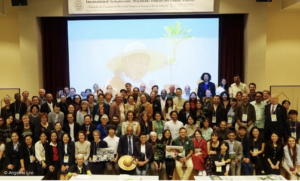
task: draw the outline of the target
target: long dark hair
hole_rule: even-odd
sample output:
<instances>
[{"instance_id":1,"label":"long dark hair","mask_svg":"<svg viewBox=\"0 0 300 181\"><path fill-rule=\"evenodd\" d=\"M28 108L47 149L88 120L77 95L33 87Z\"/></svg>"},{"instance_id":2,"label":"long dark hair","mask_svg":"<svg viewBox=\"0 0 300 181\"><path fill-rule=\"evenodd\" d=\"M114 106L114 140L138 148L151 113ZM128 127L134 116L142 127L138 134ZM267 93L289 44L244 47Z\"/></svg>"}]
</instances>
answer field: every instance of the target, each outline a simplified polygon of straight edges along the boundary
<instances>
[{"instance_id":1,"label":"long dark hair","mask_svg":"<svg viewBox=\"0 0 300 181\"><path fill-rule=\"evenodd\" d=\"M168 113L168 107L169 109L168 101L171 100L172 102L171 106L173 109L173 105L174 105L172 97L167 97L165 105L165 113Z\"/></svg>"},{"instance_id":2,"label":"long dark hair","mask_svg":"<svg viewBox=\"0 0 300 181\"><path fill-rule=\"evenodd\" d=\"M292 159L293 164L296 165L297 157L297 148L296 150L297 144L296 139L293 137L291 136L286 140L293 139L295 140L295 145L293 149L292 147L293 152L293 156L291 156L292 154L291 153L291 149L288 143L287 144L289 155Z\"/></svg>"},{"instance_id":3,"label":"long dark hair","mask_svg":"<svg viewBox=\"0 0 300 181\"><path fill-rule=\"evenodd\" d=\"M163 143L167 145L170 145L172 141L172 137L171 133L169 129L167 129L163 131L162 140L161 139L162 143ZM170 137L168 138L165 137L165 134L168 130L170 133Z\"/></svg>"},{"instance_id":4,"label":"long dark hair","mask_svg":"<svg viewBox=\"0 0 300 181\"><path fill-rule=\"evenodd\" d=\"M221 86L222 88L223 87L223 88L226 92L228 92L229 88L229 87L225 78L221 78L221 81L219 85ZM225 80L226 82L226 84L224 86L225 87L222 86L222 80ZM228 95L229 94L227 94L227 95Z\"/></svg>"},{"instance_id":5,"label":"long dark hair","mask_svg":"<svg viewBox=\"0 0 300 181\"><path fill-rule=\"evenodd\" d=\"M250 146L255 146L253 145L254 143L254 138L253 133L254 129L257 129L259 133L257 140L259 143L261 140L261 135L258 127L256 126L254 126L250 131Z\"/></svg>"},{"instance_id":6,"label":"long dark hair","mask_svg":"<svg viewBox=\"0 0 300 181\"><path fill-rule=\"evenodd\" d=\"M277 142L276 140L277 148L281 148L282 144L280 140L280 137L278 133L276 132L272 132L271 136L271 138L274 133L278 138ZM271 147L275 147L273 146L273 142L270 138L269 143L271 146Z\"/></svg>"},{"instance_id":7,"label":"long dark hair","mask_svg":"<svg viewBox=\"0 0 300 181\"><path fill-rule=\"evenodd\" d=\"M139 121L140 127L145 127L145 121L143 119L144 115L148 116L147 117L147 122L149 127L149 124L150 120L148 115L146 111L144 111L140 114L140 118ZM151 127L150 129L152 129Z\"/></svg>"},{"instance_id":8,"label":"long dark hair","mask_svg":"<svg viewBox=\"0 0 300 181\"><path fill-rule=\"evenodd\" d=\"M78 103L75 102L76 95L77 96L78 96L80 100L79 103L80 107L81 105L82 100L80 95L79 94L75 94L72 102L73 105Z\"/></svg>"},{"instance_id":9,"label":"long dark hair","mask_svg":"<svg viewBox=\"0 0 300 181\"><path fill-rule=\"evenodd\" d=\"M227 91L223 91L220 95L221 104L223 105L223 98L222 98L224 94L227 95L227 101L230 101L229 94Z\"/></svg>"},{"instance_id":10,"label":"long dark hair","mask_svg":"<svg viewBox=\"0 0 300 181\"><path fill-rule=\"evenodd\" d=\"M186 111L186 107L185 109L186 104L190 104L190 102L189 101L185 101L183 105L183 109L182 109L185 114ZM191 106L190 109L189 111L191 111Z\"/></svg>"},{"instance_id":11,"label":"long dark hair","mask_svg":"<svg viewBox=\"0 0 300 181\"><path fill-rule=\"evenodd\" d=\"M195 107L196 106L197 100L197 94L194 92L190 93L189 98L189 102L191 102L189 103L194 102ZM191 95L194 94L196 97L194 101L191 100Z\"/></svg>"}]
</instances>

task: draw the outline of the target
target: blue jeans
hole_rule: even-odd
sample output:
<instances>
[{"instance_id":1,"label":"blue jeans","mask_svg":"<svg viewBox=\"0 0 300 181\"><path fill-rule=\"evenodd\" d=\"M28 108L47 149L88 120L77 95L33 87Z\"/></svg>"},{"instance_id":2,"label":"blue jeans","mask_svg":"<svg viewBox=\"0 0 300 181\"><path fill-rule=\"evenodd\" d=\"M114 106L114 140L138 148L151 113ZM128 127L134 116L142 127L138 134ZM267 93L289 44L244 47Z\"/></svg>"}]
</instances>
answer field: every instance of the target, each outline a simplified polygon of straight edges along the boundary
<instances>
[{"instance_id":1,"label":"blue jeans","mask_svg":"<svg viewBox=\"0 0 300 181\"><path fill-rule=\"evenodd\" d=\"M149 163L148 163L144 166L146 167L142 170L139 170L136 166L136 174L139 175L146 175L149 167Z\"/></svg>"},{"instance_id":2,"label":"blue jeans","mask_svg":"<svg viewBox=\"0 0 300 181\"><path fill-rule=\"evenodd\" d=\"M253 169L251 161L248 163L246 163L242 161L241 164L242 169L242 173L245 175L251 175L252 177L253 173Z\"/></svg>"}]
</instances>

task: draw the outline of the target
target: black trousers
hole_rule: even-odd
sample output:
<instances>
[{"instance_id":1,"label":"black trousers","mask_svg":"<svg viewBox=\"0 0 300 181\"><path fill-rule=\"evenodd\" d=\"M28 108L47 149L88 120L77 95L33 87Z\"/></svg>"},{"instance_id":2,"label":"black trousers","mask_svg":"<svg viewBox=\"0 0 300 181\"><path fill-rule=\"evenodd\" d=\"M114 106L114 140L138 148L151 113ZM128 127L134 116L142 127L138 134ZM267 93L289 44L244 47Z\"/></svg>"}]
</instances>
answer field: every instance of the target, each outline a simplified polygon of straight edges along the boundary
<instances>
[{"instance_id":1,"label":"black trousers","mask_svg":"<svg viewBox=\"0 0 300 181\"><path fill-rule=\"evenodd\" d=\"M18 171L20 170L20 159L18 158L13 158L12 162L11 164L15 167L12 169L8 169L6 166L4 173L4 175L12 175L10 176L14 175L18 175Z\"/></svg>"},{"instance_id":2,"label":"black trousers","mask_svg":"<svg viewBox=\"0 0 300 181\"><path fill-rule=\"evenodd\" d=\"M49 165L48 164L47 173L47 177L46 175L47 180L58 180L57 174L60 169L60 165L59 161L54 161L52 167L53 165L54 169L52 173L49 169Z\"/></svg>"},{"instance_id":3,"label":"black trousers","mask_svg":"<svg viewBox=\"0 0 300 181\"><path fill-rule=\"evenodd\" d=\"M89 166L90 170L93 175L99 175L104 173L105 167L105 163L107 162L99 162L93 163L95 162L89 162Z\"/></svg>"},{"instance_id":4,"label":"black trousers","mask_svg":"<svg viewBox=\"0 0 300 181\"><path fill-rule=\"evenodd\" d=\"M167 159L165 160L166 170L168 177L169 179L169 176L173 176L174 171L175 167L175 160L173 159Z\"/></svg>"},{"instance_id":5,"label":"black trousers","mask_svg":"<svg viewBox=\"0 0 300 181\"><path fill-rule=\"evenodd\" d=\"M263 161L263 157L259 155L254 157L251 156L251 162L255 164L255 167L256 175L266 175L261 173L261 172L265 170L264 167Z\"/></svg>"}]
</instances>

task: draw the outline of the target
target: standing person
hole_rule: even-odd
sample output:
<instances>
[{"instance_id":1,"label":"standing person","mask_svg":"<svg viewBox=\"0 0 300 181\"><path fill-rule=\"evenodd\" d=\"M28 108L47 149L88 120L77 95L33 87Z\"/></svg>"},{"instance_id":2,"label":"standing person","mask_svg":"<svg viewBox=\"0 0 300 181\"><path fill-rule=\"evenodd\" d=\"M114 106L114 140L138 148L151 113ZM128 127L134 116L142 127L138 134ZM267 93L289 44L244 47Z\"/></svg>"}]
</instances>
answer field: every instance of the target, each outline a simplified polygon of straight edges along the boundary
<instances>
[{"instance_id":1,"label":"standing person","mask_svg":"<svg viewBox=\"0 0 300 181\"><path fill-rule=\"evenodd\" d=\"M35 151L37 163L36 172L37 170L37 175L44 176L46 173L47 164L46 163L46 156L45 152L47 141L47 134L45 132L41 132L38 136L39 137L39 141L36 142L35 147Z\"/></svg>"},{"instance_id":2,"label":"standing person","mask_svg":"<svg viewBox=\"0 0 300 181\"><path fill-rule=\"evenodd\" d=\"M229 155L231 160L230 167L230 171L232 176L240 176L241 174L241 163L243 156L243 147L241 143L241 142L235 140L236 138L236 134L235 130L230 130L228 134L228 140L224 140L229 144Z\"/></svg>"},{"instance_id":3,"label":"standing person","mask_svg":"<svg viewBox=\"0 0 300 181\"><path fill-rule=\"evenodd\" d=\"M171 97L167 97L165 107L164 105L163 114L164 119L167 123L167 121L171 120L170 113L175 110L176 111L178 111L177 106L173 103L173 99Z\"/></svg>"},{"instance_id":4,"label":"standing person","mask_svg":"<svg viewBox=\"0 0 300 181\"><path fill-rule=\"evenodd\" d=\"M3 167L3 164L5 159L4 155L5 156L4 154L5 150L5 144L2 140L0 136L0 169L4 168Z\"/></svg>"},{"instance_id":5,"label":"standing person","mask_svg":"<svg viewBox=\"0 0 300 181\"><path fill-rule=\"evenodd\" d=\"M10 109L11 101L10 97L6 96L5 96L3 100L5 104L5 106L1 108L1 116L5 121L8 116L10 112Z\"/></svg>"},{"instance_id":6,"label":"standing person","mask_svg":"<svg viewBox=\"0 0 300 181\"><path fill-rule=\"evenodd\" d=\"M284 134L285 141L287 141L287 138L291 136L295 138L297 140L299 140L300 136L300 123L297 119L298 113L299 112L295 110L291 110L290 109L289 114L290 119L286 121L285 129L286 127Z\"/></svg>"},{"instance_id":7,"label":"standing person","mask_svg":"<svg viewBox=\"0 0 300 181\"><path fill-rule=\"evenodd\" d=\"M36 174L36 162L35 149L33 143L33 139L31 135L26 135L24 138L25 142L26 143L22 145L22 149L24 153L24 166L26 171L26 175L32 176Z\"/></svg>"},{"instance_id":8,"label":"standing person","mask_svg":"<svg viewBox=\"0 0 300 181\"><path fill-rule=\"evenodd\" d=\"M251 162L255 164L256 174L257 175L264 175L265 173L262 160L265 147L265 139L261 136L258 128L257 127L253 127L250 132L250 146Z\"/></svg>"},{"instance_id":9,"label":"standing person","mask_svg":"<svg viewBox=\"0 0 300 181\"><path fill-rule=\"evenodd\" d=\"M229 130L227 127L227 125L226 121L221 121L220 126L221 127L219 127L214 131L216 131L218 135L218 139L221 141L227 140L228 136Z\"/></svg>"},{"instance_id":10,"label":"standing person","mask_svg":"<svg viewBox=\"0 0 300 181\"><path fill-rule=\"evenodd\" d=\"M264 127L265 135L265 139L268 140L270 139L271 135L272 132L276 132L279 134L280 140L284 133L287 117L286 110L282 105L278 104L278 98L277 94L275 94L271 96L271 104L266 105L265 108L265 114L266 118Z\"/></svg>"},{"instance_id":11,"label":"standing person","mask_svg":"<svg viewBox=\"0 0 300 181\"><path fill-rule=\"evenodd\" d=\"M230 100L229 93L227 92L222 92L220 95L220 103L226 111L227 112L228 112L231 106L230 104Z\"/></svg>"},{"instance_id":12,"label":"standing person","mask_svg":"<svg viewBox=\"0 0 300 181\"><path fill-rule=\"evenodd\" d=\"M191 109L190 103L189 101L185 101L183 105L183 110L182 108L179 112L178 118L185 126L188 122L188 117L190 116L194 117L194 111L195 110Z\"/></svg>"},{"instance_id":13,"label":"standing person","mask_svg":"<svg viewBox=\"0 0 300 181\"><path fill-rule=\"evenodd\" d=\"M96 104L95 102L95 98L93 94L88 94L87 97L88 106L90 114L91 113L93 113L93 110L95 109L93 109Z\"/></svg>"},{"instance_id":14,"label":"standing person","mask_svg":"<svg viewBox=\"0 0 300 181\"><path fill-rule=\"evenodd\" d=\"M153 118L151 120L155 119L155 114L153 114L153 113L160 112L161 114L161 109L162 111L160 100L156 99L155 95L156 97L156 95L154 91L153 90L150 94L150 98L149 102L152 104L152 114Z\"/></svg>"},{"instance_id":15,"label":"standing person","mask_svg":"<svg viewBox=\"0 0 300 181\"><path fill-rule=\"evenodd\" d=\"M208 117L211 121L211 126L215 131L220 125L221 121L225 120L226 118L226 111L222 105L220 103L220 96L214 96L213 101L213 105L209 107L208 112Z\"/></svg>"},{"instance_id":16,"label":"standing person","mask_svg":"<svg viewBox=\"0 0 300 181\"><path fill-rule=\"evenodd\" d=\"M84 116L87 115L91 115L91 113L88 108L88 102L86 101L82 101L81 104L80 110L77 111L76 116L76 122L80 124L78 125L83 125L84 123Z\"/></svg>"},{"instance_id":17,"label":"standing person","mask_svg":"<svg viewBox=\"0 0 300 181\"><path fill-rule=\"evenodd\" d=\"M195 153L192 155L192 159L194 167L198 172L198 174L199 176L206 175L205 168L205 162L207 155L207 143L202 137L202 133L198 130L196 130L194 134L195 139L194 137L193 141L195 149Z\"/></svg>"},{"instance_id":18,"label":"standing person","mask_svg":"<svg viewBox=\"0 0 300 181\"><path fill-rule=\"evenodd\" d=\"M133 112L137 111L136 103L134 101L134 97L131 95L129 95L127 101L127 103L125 105L125 114L126 116L128 111L133 111Z\"/></svg>"},{"instance_id":19,"label":"standing person","mask_svg":"<svg viewBox=\"0 0 300 181\"><path fill-rule=\"evenodd\" d=\"M27 91L23 91L22 95L23 99L22 98L21 102L25 103L27 107L31 106L32 102L29 98L28 100L29 94L29 92Z\"/></svg>"},{"instance_id":20,"label":"standing person","mask_svg":"<svg viewBox=\"0 0 300 181\"><path fill-rule=\"evenodd\" d=\"M265 104L270 104L270 91L266 90L264 90L263 93L263 102L267 103Z\"/></svg>"},{"instance_id":21,"label":"standing person","mask_svg":"<svg viewBox=\"0 0 300 181\"><path fill-rule=\"evenodd\" d=\"M60 112L61 110L64 114L64 116L66 116L68 112L68 105L66 99L66 95L65 94L61 94L60 97L60 103L59 101L58 105L60 108Z\"/></svg>"},{"instance_id":22,"label":"standing person","mask_svg":"<svg viewBox=\"0 0 300 181\"><path fill-rule=\"evenodd\" d=\"M208 156L206 160L205 167L207 176L208 175L213 175L214 171L215 170L216 170L214 163L214 158L218 151L219 153L221 149L221 147L220 149L221 144L219 140L218 141L218 136L216 132L214 132L211 134L211 138L210 140L207 144L207 150Z\"/></svg>"},{"instance_id":23,"label":"standing person","mask_svg":"<svg viewBox=\"0 0 300 181\"><path fill-rule=\"evenodd\" d=\"M58 140L61 140L62 138L62 134L63 136L64 132L62 129L63 127L61 123L60 122L56 122L54 125L54 130L57 134L58 136Z\"/></svg>"},{"instance_id":24,"label":"standing person","mask_svg":"<svg viewBox=\"0 0 300 181\"><path fill-rule=\"evenodd\" d=\"M127 129L128 126L132 126L133 130L133 135L137 136L138 134L139 136L140 130L139 122L135 121L134 118L134 112L130 111L128 111L127 114L127 121L122 123L122 135L125 135L127 130Z\"/></svg>"},{"instance_id":25,"label":"standing person","mask_svg":"<svg viewBox=\"0 0 300 181\"><path fill-rule=\"evenodd\" d=\"M108 117L107 115L103 115L101 118L101 124L100 124L96 127L97 128L95 129L100 131L100 139L103 140L108 134Z\"/></svg>"},{"instance_id":26,"label":"standing person","mask_svg":"<svg viewBox=\"0 0 300 181\"><path fill-rule=\"evenodd\" d=\"M149 117L152 122L153 117L152 119L153 111L152 106L148 101L147 103L146 97L145 95L141 95L140 98L141 102L137 104L137 107L138 113L142 113L142 112L146 111L148 116L149 116Z\"/></svg>"},{"instance_id":27,"label":"standing person","mask_svg":"<svg viewBox=\"0 0 300 181\"><path fill-rule=\"evenodd\" d=\"M71 87L69 91L69 96L67 92L66 91L67 97L67 101L68 105L72 104L74 101L76 93L76 89L72 87Z\"/></svg>"},{"instance_id":28,"label":"standing person","mask_svg":"<svg viewBox=\"0 0 300 181\"><path fill-rule=\"evenodd\" d=\"M248 94L249 92L247 85L241 82L241 79L239 75L235 75L234 78L234 82L231 86L230 89L231 87L230 95L235 98L237 92L241 91L243 95L243 93L244 93Z\"/></svg>"},{"instance_id":29,"label":"standing person","mask_svg":"<svg viewBox=\"0 0 300 181\"><path fill-rule=\"evenodd\" d=\"M248 131L248 132L252 129L253 125L254 124L256 120L256 116L255 109L253 105L249 103L249 99L248 94L244 93L242 99L243 97L243 103L237 107L235 114L235 116L237 120L237 124L235 125L236 131L237 131L240 126L246 126Z\"/></svg>"},{"instance_id":30,"label":"standing person","mask_svg":"<svg viewBox=\"0 0 300 181\"><path fill-rule=\"evenodd\" d=\"M216 95L220 95L221 93L225 91L228 92L229 92L229 88L227 82L225 78L221 78L221 81L218 88L216 90Z\"/></svg>"},{"instance_id":31,"label":"standing person","mask_svg":"<svg viewBox=\"0 0 300 181\"><path fill-rule=\"evenodd\" d=\"M161 92L161 97L160 101L162 110L163 112L166 103L167 93L168 92L164 89L162 89Z\"/></svg>"},{"instance_id":32,"label":"standing person","mask_svg":"<svg viewBox=\"0 0 300 181\"><path fill-rule=\"evenodd\" d=\"M181 88L177 88L176 91L176 97L172 100L174 101L174 105L176 105L179 112L182 108L183 110L183 105L186 100L183 98L182 97L182 90Z\"/></svg>"},{"instance_id":33,"label":"standing person","mask_svg":"<svg viewBox=\"0 0 300 181\"><path fill-rule=\"evenodd\" d=\"M63 129L65 133L69 133L70 139L70 140L74 142L77 141L77 135L80 129L80 125L79 124L74 122L74 118L73 114L70 113L67 115L68 123L63 125Z\"/></svg>"},{"instance_id":34,"label":"standing person","mask_svg":"<svg viewBox=\"0 0 300 181\"><path fill-rule=\"evenodd\" d=\"M211 134L213 133L213 129L210 127L210 123L209 118L204 118L203 122L203 126L200 130L202 134L203 139L207 141L207 142L211 140Z\"/></svg>"},{"instance_id":35,"label":"standing person","mask_svg":"<svg viewBox=\"0 0 300 181\"><path fill-rule=\"evenodd\" d=\"M0 130L0 135L2 140L6 143L11 142L12 131L13 132L17 130L17 127L13 121L13 116L11 115L9 115L5 122L1 125Z\"/></svg>"},{"instance_id":36,"label":"standing person","mask_svg":"<svg viewBox=\"0 0 300 181\"><path fill-rule=\"evenodd\" d=\"M288 114L290 109L290 105L291 105L290 101L286 100L282 101L282 104L280 104L284 107L285 107L287 114L287 115L289 119L289 114Z\"/></svg>"},{"instance_id":37,"label":"standing person","mask_svg":"<svg viewBox=\"0 0 300 181\"><path fill-rule=\"evenodd\" d=\"M50 137L50 143L45 146L46 162L46 163L48 167L47 172L47 177L46 175L47 180L58 180L57 175L59 174L57 174L60 169L60 164L59 160L63 158L59 158L58 145L58 136L56 132L54 131L52 131Z\"/></svg>"},{"instance_id":38,"label":"standing person","mask_svg":"<svg viewBox=\"0 0 300 181\"><path fill-rule=\"evenodd\" d=\"M142 112L140 116L139 124L138 128L138 132L142 132L147 135L147 140L149 139L150 135L150 134L153 130L152 120L151 122L150 119L151 118L149 118L147 113L146 112Z\"/></svg>"},{"instance_id":39,"label":"standing person","mask_svg":"<svg viewBox=\"0 0 300 181\"><path fill-rule=\"evenodd\" d=\"M282 162L282 166L286 171L289 175L291 180L299 180L299 177L297 173L299 173L300 171L300 145L298 144L296 144L296 140L294 137L290 137L289 136L287 145L283 147L284 153L284 157Z\"/></svg>"},{"instance_id":40,"label":"standing person","mask_svg":"<svg viewBox=\"0 0 300 181\"><path fill-rule=\"evenodd\" d=\"M248 95L249 97L249 102L255 101L256 99L255 100L256 92L256 84L254 83L250 83L249 86L249 91L250 91Z\"/></svg>"},{"instance_id":41,"label":"standing person","mask_svg":"<svg viewBox=\"0 0 300 181\"><path fill-rule=\"evenodd\" d=\"M119 123L119 120L117 116L115 115L114 115L112 120L109 125L112 125L116 127L115 135L118 137L120 137L122 134L122 124Z\"/></svg>"},{"instance_id":42,"label":"standing person","mask_svg":"<svg viewBox=\"0 0 300 181\"><path fill-rule=\"evenodd\" d=\"M229 128L231 130L235 130L236 121L235 114L236 109L237 105L237 101L236 98L232 98L230 101L230 108L227 112L227 128Z\"/></svg>"},{"instance_id":43,"label":"standing person","mask_svg":"<svg viewBox=\"0 0 300 181\"><path fill-rule=\"evenodd\" d=\"M195 125L194 117L191 115L189 115L187 119L187 124L184 125L185 129L186 127L187 133L187 137L191 138L192 139L194 138L194 134L197 129L198 131L198 128L196 124Z\"/></svg>"},{"instance_id":44,"label":"standing person","mask_svg":"<svg viewBox=\"0 0 300 181\"><path fill-rule=\"evenodd\" d=\"M112 120L112 117L115 115L117 115L120 121L120 123L123 123L125 120L125 110L123 100L122 94L120 93L116 95L115 101L111 104L109 112L110 120Z\"/></svg>"},{"instance_id":45,"label":"standing person","mask_svg":"<svg viewBox=\"0 0 300 181\"><path fill-rule=\"evenodd\" d=\"M169 87L169 94L168 92L167 97L172 97L170 98L174 99L176 95L175 90L175 85L171 84Z\"/></svg>"},{"instance_id":46,"label":"standing person","mask_svg":"<svg viewBox=\"0 0 300 181\"><path fill-rule=\"evenodd\" d=\"M108 105L112 105L111 104L113 100L112 97L112 93L108 92L105 93L105 98L104 102L108 104Z\"/></svg>"},{"instance_id":47,"label":"standing person","mask_svg":"<svg viewBox=\"0 0 300 181\"><path fill-rule=\"evenodd\" d=\"M260 132L262 133L264 132L265 118L265 109L266 103L262 101L263 95L263 93L261 92L256 92L255 97L255 101L253 101L249 104L252 104L254 106L256 115L256 120L254 124L255 126L259 128Z\"/></svg>"},{"instance_id":48,"label":"standing person","mask_svg":"<svg viewBox=\"0 0 300 181\"><path fill-rule=\"evenodd\" d=\"M184 89L185 91L184 99L187 100L189 100L190 96L191 92L190 94L191 89L189 85L186 85Z\"/></svg>"},{"instance_id":49,"label":"standing person","mask_svg":"<svg viewBox=\"0 0 300 181\"><path fill-rule=\"evenodd\" d=\"M92 123L91 125L91 115L85 115L84 118L84 123L80 128L81 131L84 131L86 136L87 140L91 142L93 140L93 136L92 134L96 128Z\"/></svg>"},{"instance_id":50,"label":"standing person","mask_svg":"<svg viewBox=\"0 0 300 181\"><path fill-rule=\"evenodd\" d=\"M265 170L267 175L271 174L280 175L280 164L282 160L283 156L283 147L280 140L279 141L279 137L277 133L272 133L270 141L266 143L265 149L264 153L265 155L264 159L265 163L264 165L266 169Z\"/></svg>"},{"instance_id":51,"label":"standing person","mask_svg":"<svg viewBox=\"0 0 300 181\"><path fill-rule=\"evenodd\" d=\"M242 96L243 98L243 93L240 91L239 90L236 94L236 97L235 98L237 99L238 105L242 105L243 104L243 100Z\"/></svg>"},{"instance_id":52,"label":"standing person","mask_svg":"<svg viewBox=\"0 0 300 181\"><path fill-rule=\"evenodd\" d=\"M69 169L75 162L75 145L73 141L71 141L71 138L69 134L68 133L64 133L62 136L62 142L61 140L58 144L58 149L60 160L60 165L61 169L60 176L60 180L69 180L69 178L67 175L70 169Z\"/></svg>"},{"instance_id":53,"label":"standing person","mask_svg":"<svg viewBox=\"0 0 300 181\"><path fill-rule=\"evenodd\" d=\"M105 141L107 144L108 148L114 148L114 160L112 161L108 161L105 166L107 170L106 170L108 175L112 175L113 169L115 173L115 175L119 175L120 173L119 167L117 163L119 156L117 152L119 141L119 137L115 136L116 128L114 125L109 125L108 128L108 136L102 140Z\"/></svg>"},{"instance_id":54,"label":"standing person","mask_svg":"<svg viewBox=\"0 0 300 181\"><path fill-rule=\"evenodd\" d=\"M205 118L206 116L207 118L207 108L205 107L204 106L202 101L201 100L197 100L196 103L194 110L195 118L196 116L195 120L196 118L195 122L198 128L202 128L203 126L203 122Z\"/></svg>"},{"instance_id":55,"label":"standing person","mask_svg":"<svg viewBox=\"0 0 300 181\"><path fill-rule=\"evenodd\" d=\"M162 120L161 115L159 112L156 112L155 115L155 120L152 121L153 129L154 133L155 131L158 137L158 140L161 140L163 136L163 134L165 122L166 121Z\"/></svg>"},{"instance_id":56,"label":"standing person","mask_svg":"<svg viewBox=\"0 0 300 181\"><path fill-rule=\"evenodd\" d=\"M147 141L147 134L143 132L141 132L141 133L139 136L140 141L135 142L134 147L134 158L137 165L136 170L137 175L146 175L150 165L150 162L153 158L153 152L152 145L148 142Z\"/></svg>"},{"instance_id":57,"label":"standing person","mask_svg":"<svg viewBox=\"0 0 300 181\"><path fill-rule=\"evenodd\" d=\"M78 134L78 141L76 141L75 146L75 157L80 154L82 154L84 157L84 164L87 165L88 165L88 160L89 160L91 144L90 142L86 140L86 133L85 135L84 131L79 131Z\"/></svg>"},{"instance_id":58,"label":"standing person","mask_svg":"<svg viewBox=\"0 0 300 181\"><path fill-rule=\"evenodd\" d=\"M44 132L47 136L47 137L50 141L50 134L53 129L54 129L52 125L48 123L48 117L47 113L41 113L41 119L39 125L38 123L34 130L34 142L37 142L40 138L41 133Z\"/></svg>"},{"instance_id":59,"label":"standing person","mask_svg":"<svg viewBox=\"0 0 300 181\"><path fill-rule=\"evenodd\" d=\"M184 126L182 122L178 120L178 115L177 111L173 111L170 113L172 120L169 121L165 123L164 130L169 129L171 133L173 139L177 139L175 138L179 137L179 134L178 130Z\"/></svg>"},{"instance_id":60,"label":"standing person","mask_svg":"<svg viewBox=\"0 0 300 181\"><path fill-rule=\"evenodd\" d=\"M250 141L248 137L246 136L247 132L247 128L243 126L240 126L238 130L238 137L237 135L236 140L242 143L243 149L243 156L241 164L242 171L243 175L249 175L249 176L253 175L253 169L252 164L250 158Z\"/></svg>"},{"instance_id":61,"label":"standing person","mask_svg":"<svg viewBox=\"0 0 300 181\"><path fill-rule=\"evenodd\" d=\"M48 114L48 123L52 125L53 127L57 122L61 123L62 126L64 122L64 113L60 111L60 108L58 104L55 104L54 106L54 110Z\"/></svg>"},{"instance_id":62,"label":"standing person","mask_svg":"<svg viewBox=\"0 0 300 181\"><path fill-rule=\"evenodd\" d=\"M175 162L174 158L166 158L165 160L165 164L167 176L168 180L172 180L175 166ZM167 145L168 146L172 145L173 140L171 134L170 130L166 129L163 133L163 137L161 141L164 146L165 149Z\"/></svg>"},{"instance_id":63,"label":"standing person","mask_svg":"<svg viewBox=\"0 0 300 181\"><path fill-rule=\"evenodd\" d=\"M38 105L32 105L30 110L29 119L30 125L33 126L33 130L34 129L36 125L40 122L40 118L39 107Z\"/></svg>"},{"instance_id":64,"label":"standing person","mask_svg":"<svg viewBox=\"0 0 300 181\"><path fill-rule=\"evenodd\" d=\"M222 142L220 148L222 149L216 153L214 157L214 164L216 169L214 171L213 169L214 175L227 176L229 175L229 168L231 160L229 156L229 146L227 142Z\"/></svg>"},{"instance_id":65,"label":"standing person","mask_svg":"<svg viewBox=\"0 0 300 181\"><path fill-rule=\"evenodd\" d=\"M34 105L38 106L40 112L41 106L40 104L39 106L39 100L37 96L33 96L32 98L32 102L31 106L28 106L27 108L27 112L29 115L32 106ZM5 103L5 100L4 101Z\"/></svg>"},{"instance_id":66,"label":"standing person","mask_svg":"<svg viewBox=\"0 0 300 181\"><path fill-rule=\"evenodd\" d=\"M29 122L29 118L28 115L23 115L22 120L23 124L18 126L17 129L19 137L19 140L24 143L26 135L29 135L33 137L33 135L34 131L33 126L31 126Z\"/></svg>"},{"instance_id":67,"label":"standing person","mask_svg":"<svg viewBox=\"0 0 300 181\"><path fill-rule=\"evenodd\" d=\"M93 133L94 139L91 143L91 145L89 157L89 166L91 169L92 174L97 175L103 174L104 172L106 162L102 161L99 161L97 158L97 150L101 148L106 148L108 147L106 142L100 139L101 135L100 131L99 130L95 130Z\"/></svg>"},{"instance_id":68,"label":"standing person","mask_svg":"<svg viewBox=\"0 0 300 181\"><path fill-rule=\"evenodd\" d=\"M215 94L215 84L212 82L210 82L211 78L211 75L208 73L203 73L201 76L201 80L204 82L199 83L198 87L198 91L197 94L199 98L199 99L203 99L203 97L205 97L206 90L211 90L212 96L216 95Z\"/></svg>"},{"instance_id":69,"label":"standing person","mask_svg":"<svg viewBox=\"0 0 300 181\"><path fill-rule=\"evenodd\" d=\"M42 104L41 107L40 112L42 113L46 113L48 114L53 111L54 107L53 98L52 94L48 93L46 96L46 101L47 99L46 103Z\"/></svg>"},{"instance_id":70,"label":"standing person","mask_svg":"<svg viewBox=\"0 0 300 181\"><path fill-rule=\"evenodd\" d=\"M197 102L197 96L195 92L192 92L189 96L189 98L187 99L189 102L192 110L193 109L194 110L196 106Z\"/></svg>"},{"instance_id":71,"label":"standing person","mask_svg":"<svg viewBox=\"0 0 300 181\"><path fill-rule=\"evenodd\" d=\"M11 113L13 117L15 123L18 125L22 124L22 119L21 119L23 115L25 115L27 111L27 107L25 103L21 102L21 95L18 93L16 93L14 97L15 98L15 102L11 104L9 110Z\"/></svg>"},{"instance_id":72,"label":"standing person","mask_svg":"<svg viewBox=\"0 0 300 181\"><path fill-rule=\"evenodd\" d=\"M79 111L81 107L82 100L80 95L76 94L74 97L72 104L74 107L74 111L76 114L78 110Z\"/></svg>"},{"instance_id":73,"label":"standing person","mask_svg":"<svg viewBox=\"0 0 300 181\"><path fill-rule=\"evenodd\" d=\"M39 89L39 94L38 92L39 96L38 99L39 97L39 105L42 105L47 102L46 100L46 96L45 98L46 93L45 89Z\"/></svg>"},{"instance_id":74,"label":"standing person","mask_svg":"<svg viewBox=\"0 0 300 181\"><path fill-rule=\"evenodd\" d=\"M185 149L185 154L183 158L176 159L175 161L176 165L176 169L180 180L188 180L193 169L192 155L194 150L194 145L192 139L188 138L186 135L187 132L185 128L183 127L182 126L179 130L179 132L180 136L175 139L174 140L172 144L172 145L177 146L183 146L184 151ZM183 173L182 166L184 162L187 167L185 173Z\"/></svg>"},{"instance_id":75,"label":"standing person","mask_svg":"<svg viewBox=\"0 0 300 181\"><path fill-rule=\"evenodd\" d=\"M109 104L105 103L104 100L104 96L103 94L99 94L98 97L99 103L94 106L93 109L92 116L93 114L93 124L96 126L101 123L101 118L105 113L105 115L109 115L110 113L110 108Z\"/></svg>"}]
</instances>

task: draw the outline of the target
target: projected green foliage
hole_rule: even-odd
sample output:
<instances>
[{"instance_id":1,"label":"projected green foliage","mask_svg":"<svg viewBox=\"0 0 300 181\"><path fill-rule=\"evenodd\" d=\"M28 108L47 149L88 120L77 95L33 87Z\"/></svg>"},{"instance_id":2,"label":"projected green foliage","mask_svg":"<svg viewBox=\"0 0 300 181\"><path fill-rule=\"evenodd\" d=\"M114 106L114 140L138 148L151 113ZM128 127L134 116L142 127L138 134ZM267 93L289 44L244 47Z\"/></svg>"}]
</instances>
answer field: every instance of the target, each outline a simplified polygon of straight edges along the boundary
<instances>
[{"instance_id":1,"label":"projected green foliage","mask_svg":"<svg viewBox=\"0 0 300 181\"><path fill-rule=\"evenodd\" d=\"M188 29L185 27L181 27L181 25L179 21L177 21L174 26L170 25L164 27L164 29L167 34L164 35L164 37L168 39L168 46L173 47L172 54L169 58L168 61L168 65L170 70L171 84L172 82L172 67L176 61L176 56L177 50L179 46L183 41L190 40L194 38L195 37L188 34L192 31L192 29Z\"/></svg>"}]
</instances>

